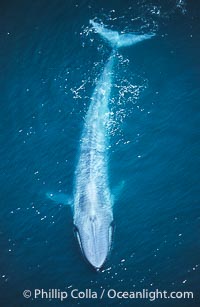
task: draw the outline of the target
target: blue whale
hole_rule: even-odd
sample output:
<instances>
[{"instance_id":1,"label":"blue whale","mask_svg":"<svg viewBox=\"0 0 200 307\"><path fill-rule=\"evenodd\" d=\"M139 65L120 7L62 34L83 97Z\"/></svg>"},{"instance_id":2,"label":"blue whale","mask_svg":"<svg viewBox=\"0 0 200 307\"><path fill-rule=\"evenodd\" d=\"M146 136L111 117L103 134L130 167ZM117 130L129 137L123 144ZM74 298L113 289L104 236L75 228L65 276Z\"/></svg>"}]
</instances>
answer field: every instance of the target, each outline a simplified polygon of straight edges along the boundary
<instances>
[{"instance_id":1,"label":"blue whale","mask_svg":"<svg viewBox=\"0 0 200 307\"><path fill-rule=\"evenodd\" d=\"M94 32L99 34L104 40L108 42L112 49L111 54L96 84L96 86L92 95L90 105L86 115L80 143L79 159L77 165L75 173L75 180L73 197L72 201L73 213L73 221L75 226L76 234L80 247L84 256L91 265L97 270L102 267L110 252L113 234L113 197L109 187L108 174L108 156L109 138L107 128L107 124L109 121L109 103L112 85L113 66L118 48L129 46L150 38L155 34L143 34L139 35L134 33L120 34L116 31L109 30L104 25L91 20L90 23L94 30ZM63 203L64 195L58 196L48 193L47 196L53 200L58 201L62 198Z\"/></svg>"}]
</instances>

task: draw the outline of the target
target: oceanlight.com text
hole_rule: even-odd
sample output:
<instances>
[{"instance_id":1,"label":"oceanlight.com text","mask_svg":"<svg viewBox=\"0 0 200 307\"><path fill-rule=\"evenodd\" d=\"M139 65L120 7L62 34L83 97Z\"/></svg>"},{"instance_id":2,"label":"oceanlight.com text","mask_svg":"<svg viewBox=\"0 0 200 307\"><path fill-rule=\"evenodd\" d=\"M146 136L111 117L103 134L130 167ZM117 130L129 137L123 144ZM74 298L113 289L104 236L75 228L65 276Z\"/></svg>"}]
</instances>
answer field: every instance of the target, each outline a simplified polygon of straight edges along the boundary
<instances>
[{"instance_id":1,"label":"oceanlight.com text","mask_svg":"<svg viewBox=\"0 0 200 307\"><path fill-rule=\"evenodd\" d=\"M79 289L75 288L70 290L52 289L47 289L49 290L44 289L24 290L23 293L24 298L28 299L32 298L33 299L44 299L59 300L61 301L69 299L69 298L77 300L80 299L89 299L93 300L100 299L98 300L104 299L114 300L113 299L125 300L129 299L133 300L137 300L141 299L144 300L154 301L158 299L194 299L194 294L190 291L169 291L156 289L152 291L148 290L149 289L144 289L140 291L122 291L114 289L102 289L97 290L87 289Z\"/></svg>"}]
</instances>

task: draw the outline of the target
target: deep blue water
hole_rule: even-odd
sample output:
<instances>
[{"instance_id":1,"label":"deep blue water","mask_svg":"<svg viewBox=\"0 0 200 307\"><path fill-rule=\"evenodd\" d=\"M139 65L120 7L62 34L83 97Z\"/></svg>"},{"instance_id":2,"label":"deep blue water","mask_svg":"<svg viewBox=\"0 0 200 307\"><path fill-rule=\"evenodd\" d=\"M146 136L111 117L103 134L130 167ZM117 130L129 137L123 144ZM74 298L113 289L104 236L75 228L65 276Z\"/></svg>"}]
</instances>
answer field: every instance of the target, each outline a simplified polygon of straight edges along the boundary
<instances>
[{"instance_id":1,"label":"deep blue water","mask_svg":"<svg viewBox=\"0 0 200 307\"><path fill-rule=\"evenodd\" d=\"M0 66L1 70L0 81L1 96L0 101L0 150L1 156L0 169L1 205L0 226L0 284L1 290L0 306L26 306L94 305L175 306L199 306L200 241L199 237L200 223L199 196L199 134L200 63L199 59L200 41L199 4L195 1L118 1L57 1L2 1L0 5ZM69 207L53 204L44 195L49 191L72 193L75 167L78 159L79 142L84 120L97 79L111 50L89 27L89 19L96 18L114 29L147 33L152 31L156 32L155 38L120 51L115 65L115 77L110 108L113 113L113 123L110 127L109 173L111 189L125 180L125 186L114 207L115 232L112 252L102 271L97 273L84 261L74 236L72 214ZM157 300L153 304L147 300L65 300L64 304L57 300L34 300L22 298L24 288L32 291L36 288L69 290L73 288L83 289L90 288L98 293L102 288L127 291L144 289L194 292L194 300Z\"/></svg>"}]
</instances>

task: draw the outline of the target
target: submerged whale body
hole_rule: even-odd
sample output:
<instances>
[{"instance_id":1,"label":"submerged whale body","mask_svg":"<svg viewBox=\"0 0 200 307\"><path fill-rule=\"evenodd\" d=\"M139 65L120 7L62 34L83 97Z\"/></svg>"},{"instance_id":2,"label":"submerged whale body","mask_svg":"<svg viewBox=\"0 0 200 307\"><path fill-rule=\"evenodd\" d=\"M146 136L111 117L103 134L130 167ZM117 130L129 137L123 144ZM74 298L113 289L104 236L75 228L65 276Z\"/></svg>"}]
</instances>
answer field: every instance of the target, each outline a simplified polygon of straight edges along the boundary
<instances>
[{"instance_id":1,"label":"submerged whale body","mask_svg":"<svg viewBox=\"0 0 200 307\"><path fill-rule=\"evenodd\" d=\"M93 27L96 33L100 34L102 38L110 44L113 50L98 81L91 98L91 102L87 113L81 139L80 152L79 160L76 171L76 176L74 196L74 223L78 240L82 251L85 257L94 268L99 269L104 263L109 253L111 246L113 230L113 211L112 213L113 199L109 188L108 175L107 150L109 143L108 134L106 130L106 122L110 119L108 118L109 110L109 102L112 84L112 73L115 56L118 48L132 45L143 40L151 38L154 34L134 35L136 34L124 34L120 35L117 31L108 30L102 25L91 20L90 23Z\"/></svg>"},{"instance_id":2,"label":"submerged whale body","mask_svg":"<svg viewBox=\"0 0 200 307\"><path fill-rule=\"evenodd\" d=\"M124 34L120 34L116 31L109 30L102 25L92 20L90 22L95 32L99 34L112 48L111 54L101 74L94 90L89 108L86 115L80 143L80 147L79 158L75 174L74 197L70 199L73 209L73 219L75 227L75 232L82 252L87 261L96 269L101 268L105 261L111 248L113 229L113 214L112 210L113 204L113 197L109 188L108 175L108 168L107 149L109 145L109 141L106 124L109 120L109 102L112 84L112 74L115 57L118 48L129 46L144 40L150 38L155 34L147 34L137 35L132 33ZM47 192L47 196L54 201L59 202L67 202L67 198L63 201L64 195L55 195Z\"/></svg>"}]
</instances>

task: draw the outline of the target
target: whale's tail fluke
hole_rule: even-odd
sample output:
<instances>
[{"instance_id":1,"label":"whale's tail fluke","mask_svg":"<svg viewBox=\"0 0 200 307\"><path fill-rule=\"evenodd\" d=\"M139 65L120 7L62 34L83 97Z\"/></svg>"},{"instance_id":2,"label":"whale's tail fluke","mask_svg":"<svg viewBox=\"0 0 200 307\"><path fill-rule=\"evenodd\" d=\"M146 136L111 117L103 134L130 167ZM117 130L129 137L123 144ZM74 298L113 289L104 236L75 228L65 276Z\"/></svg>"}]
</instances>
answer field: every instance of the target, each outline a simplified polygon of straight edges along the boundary
<instances>
[{"instance_id":1,"label":"whale's tail fluke","mask_svg":"<svg viewBox=\"0 0 200 307\"><path fill-rule=\"evenodd\" d=\"M116 31L110 30L104 27L103 24L100 24L92 20L90 20L90 23L93 27L96 33L100 34L100 36L108 42L112 47L113 48L118 48L123 47L130 46L137 43L147 39L149 39L154 36L155 36L155 33L145 34L133 34L135 33L120 34Z\"/></svg>"}]
</instances>

